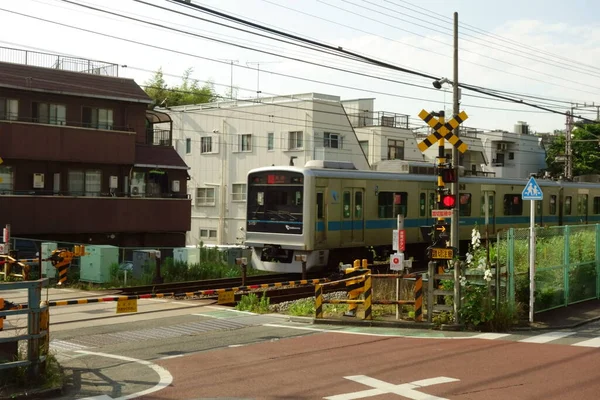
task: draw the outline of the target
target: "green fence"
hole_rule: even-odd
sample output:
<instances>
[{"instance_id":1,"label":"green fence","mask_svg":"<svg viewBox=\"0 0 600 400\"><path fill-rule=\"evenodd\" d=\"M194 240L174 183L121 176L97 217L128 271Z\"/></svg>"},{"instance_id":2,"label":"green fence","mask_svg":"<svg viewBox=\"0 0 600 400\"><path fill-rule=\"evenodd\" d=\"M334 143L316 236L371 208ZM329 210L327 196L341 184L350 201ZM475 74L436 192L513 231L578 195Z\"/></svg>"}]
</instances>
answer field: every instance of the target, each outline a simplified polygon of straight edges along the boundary
<instances>
[{"instance_id":1,"label":"green fence","mask_svg":"<svg viewBox=\"0 0 600 400\"><path fill-rule=\"evenodd\" d=\"M588 300L600 298L600 225L576 225L578 226L536 227L535 309L536 313ZM518 301L527 309L529 302L529 256L530 252L529 237L529 229L513 229L498 234L497 243L497 262L500 267L506 267L507 291L507 300L513 302Z\"/></svg>"}]
</instances>

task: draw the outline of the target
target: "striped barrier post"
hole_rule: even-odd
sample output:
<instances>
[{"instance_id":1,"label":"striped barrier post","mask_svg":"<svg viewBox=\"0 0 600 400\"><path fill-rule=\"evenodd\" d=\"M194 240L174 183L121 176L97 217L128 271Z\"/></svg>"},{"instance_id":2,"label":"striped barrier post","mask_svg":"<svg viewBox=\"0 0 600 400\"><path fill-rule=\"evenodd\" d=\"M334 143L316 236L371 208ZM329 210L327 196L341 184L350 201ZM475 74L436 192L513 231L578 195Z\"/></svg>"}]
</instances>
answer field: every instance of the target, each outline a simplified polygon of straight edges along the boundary
<instances>
[{"instance_id":1,"label":"striped barrier post","mask_svg":"<svg viewBox=\"0 0 600 400\"><path fill-rule=\"evenodd\" d=\"M61 286L66 283L67 278L68 264L67 264L59 267L58 268L58 272L59 276L58 285Z\"/></svg>"},{"instance_id":2,"label":"striped barrier post","mask_svg":"<svg viewBox=\"0 0 600 400\"><path fill-rule=\"evenodd\" d=\"M365 298L364 302L365 308L365 314L364 319L368 320L372 320L372 279L370 274L368 274L365 281L364 288L364 294Z\"/></svg>"},{"instance_id":3,"label":"striped barrier post","mask_svg":"<svg viewBox=\"0 0 600 400\"><path fill-rule=\"evenodd\" d=\"M422 322L423 318L422 312L423 298L423 289L422 285L423 285L422 275L420 274L416 277L414 289L415 304L414 308L415 312L414 317L416 322Z\"/></svg>"},{"instance_id":4,"label":"striped barrier post","mask_svg":"<svg viewBox=\"0 0 600 400\"><path fill-rule=\"evenodd\" d=\"M322 298L323 292L322 285L316 283L315 288L315 318L323 318L323 296Z\"/></svg>"}]
</instances>

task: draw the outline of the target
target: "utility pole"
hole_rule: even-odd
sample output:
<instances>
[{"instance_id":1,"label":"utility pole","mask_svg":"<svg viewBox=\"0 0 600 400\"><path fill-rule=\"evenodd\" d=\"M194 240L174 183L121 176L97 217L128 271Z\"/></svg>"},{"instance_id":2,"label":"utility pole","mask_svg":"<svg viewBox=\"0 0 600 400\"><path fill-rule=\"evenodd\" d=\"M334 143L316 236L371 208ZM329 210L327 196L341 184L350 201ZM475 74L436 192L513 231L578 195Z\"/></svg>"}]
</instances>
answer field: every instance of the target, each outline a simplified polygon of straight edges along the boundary
<instances>
[{"instance_id":1,"label":"utility pole","mask_svg":"<svg viewBox=\"0 0 600 400\"><path fill-rule=\"evenodd\" d=\"M451 247L459 248L459 215L460 201L459 190L459 176L458 172L459 162L459 153L457 147L452 145L452 163L455 170L456 181L451 184L451 191L456 197L455 202L456 206L453 210L453 215L451 219L450 239L451 239ZM458 13L454 11L454 31L453 74L453 113L455 116L460 113L459 106L460 97L458 83ZM459 138L459 126L457 126L453 132ZM458 281L458 274L455 270L455 280Z\"/></svg>"},{"instance_id":2,"label":"utility pole","mask_svg":"<svg viewBox=\"0 0 600 400\"><path fill-rule=\"evenodd\" d=\"M567 111L566 120L565 145L565 162L564 179L570 181L572 178L572 153L571 144L573 124L573 107L571 107L570 111Z\"/></svg>"}]
</instances>

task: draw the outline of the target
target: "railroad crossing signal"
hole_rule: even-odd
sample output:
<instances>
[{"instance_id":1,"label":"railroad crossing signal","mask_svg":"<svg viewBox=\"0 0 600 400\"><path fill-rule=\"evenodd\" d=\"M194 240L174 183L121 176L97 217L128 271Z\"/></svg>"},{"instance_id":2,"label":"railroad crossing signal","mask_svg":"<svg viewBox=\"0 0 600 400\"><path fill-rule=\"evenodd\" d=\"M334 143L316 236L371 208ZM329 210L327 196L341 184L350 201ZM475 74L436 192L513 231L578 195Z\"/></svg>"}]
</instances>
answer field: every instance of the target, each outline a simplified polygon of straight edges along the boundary
<instances>
[{"instance_id":1,"label":"railroad crossing signal","mask_svg":"<svg viewBox=\"0 0 600 400\"><path fill-rule=\"evenodd\" d=\"M425 121L433 130L435 131L424 140L418 144L419 149L423 152L439 140L443 138L447 139L448 141L462 153L464 153L468 148L467 144L461 141L457 136L452 133L452 130L456 128L468 118L467 114L463 111L451 119L447 122L443 124L426 110L422 110L419 114L419 117Z\"/></svg>"}]
</instances>

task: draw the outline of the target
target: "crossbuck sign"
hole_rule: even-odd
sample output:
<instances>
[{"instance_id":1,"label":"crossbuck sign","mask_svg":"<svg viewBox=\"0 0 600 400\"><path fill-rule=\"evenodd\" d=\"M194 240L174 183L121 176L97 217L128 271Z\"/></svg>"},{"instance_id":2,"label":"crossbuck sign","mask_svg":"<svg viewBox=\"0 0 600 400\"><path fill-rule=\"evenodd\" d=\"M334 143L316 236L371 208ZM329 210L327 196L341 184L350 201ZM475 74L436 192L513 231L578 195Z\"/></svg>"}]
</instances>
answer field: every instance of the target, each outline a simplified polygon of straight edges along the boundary
<instances>
[{"instance_id":1,"label":"crossbuck sign","mask_svg":"<svg viewBox=\"0 0 600 400\"><path fill-rule=\"evenodd\" d=\"M457 136L452 133L452 130L456 128L469 117L467 115L464 111L455 116L447 122L443 123L441 122L425 110L423 110L419 113L419 117L429 125L435 131L424 140L418 144L419 149L423 152L439 140L443 138L447 139L448 141L462 153L464 153L468 148L467 144L461 141Z\"/></svg>"}]
</instances>

